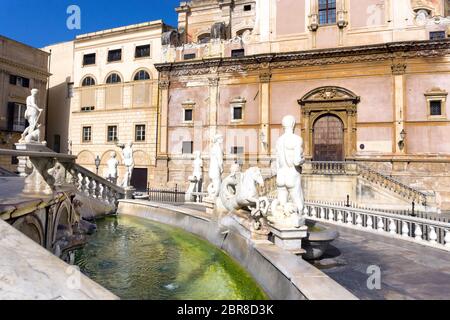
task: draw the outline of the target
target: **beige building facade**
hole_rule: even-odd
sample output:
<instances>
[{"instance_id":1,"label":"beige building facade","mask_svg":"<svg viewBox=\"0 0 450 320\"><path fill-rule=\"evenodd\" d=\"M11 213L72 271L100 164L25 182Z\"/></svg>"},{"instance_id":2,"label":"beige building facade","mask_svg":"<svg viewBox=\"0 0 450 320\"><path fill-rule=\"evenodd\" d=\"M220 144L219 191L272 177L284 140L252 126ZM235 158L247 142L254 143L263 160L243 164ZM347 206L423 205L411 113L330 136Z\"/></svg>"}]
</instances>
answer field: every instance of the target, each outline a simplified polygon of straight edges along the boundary
<instances>
[{"instance_id":1,"label":"beige building facade","mask_svg":"<svg viewBox=\"0 0 450 320\"><path fill-rule=\"evenodd\" d=\"M54 136L60 135L62 141L66 141L67 151L78 156L77 163L96 173L95 163L98 156L100 160L99 175L104 176L107 169L106 165L111 156L112 152L116 152L119 163L119 181L123 178L125 170L122 157L122 149L125 144L133 142L135 166L132 182L139 189L144 189L153 178L156 154L157 116L158 90L157 84L158 74L153 65L161 59L161 35L167 28L161 20L108 30L78 36L74 41L45 48L51 51L55 58L53 64L54 72L58 76L53 76L50 91L53 95L51 107L60 111L53 114L52 123L56 123ZM61 119L71 119L67 122L61 122ZM66 130L67 136L63 135Z\"/></svg>"},{"instance_id":2,"label":"beige building facade","mask_svg":"<svg viewBox=\"0 0 450 320\"><path fill-rule=\"evenodd\" d=\"M0 36L0 148L6 149L10 149L14 148L14 144L18 142L23 132L27 125L26 119L24 118L26 107L26 99L30 94L31 89L35 88L39 90L38 101L38 106L44 110L40 120L41 125L41 136L45 137L47 113L46 107L47 103L47 80L50 74L48 72L48 64L49 54L43 51L5 37ZM17 167L17 159L9 157L0 157L0 166L11 171L15 171Z\"/></svg>"},{"instance_id":3,"label":"beige building facade","mask_svg":"<svg viewBox=\"0 0 450 320\"><path fill-rule=\"evenodd\" d=\"M450 47L448 24L442 19L448 9L448 1L380 0L302 0L232 1L198 0L180 4L178 30L163 38L163 63L157 65L160 75L160 112L157 161L158 183L185 184L192 170L192 151L200 151L205 159L205 179L210 139L217 133L225 135L224 148L228 166L238 160L246 166L255 165L268 169L272 166L275 143L281 132L281 119L288 114L294 115L298 123L297 133L303 136L307 158L314 161L356 161L423 191L435 191L440 207L450 208L450 146L446 138L450 132L447 97L450 89ZM430 22L441 17L441 23Z\"/></svg>"}]
</instances>

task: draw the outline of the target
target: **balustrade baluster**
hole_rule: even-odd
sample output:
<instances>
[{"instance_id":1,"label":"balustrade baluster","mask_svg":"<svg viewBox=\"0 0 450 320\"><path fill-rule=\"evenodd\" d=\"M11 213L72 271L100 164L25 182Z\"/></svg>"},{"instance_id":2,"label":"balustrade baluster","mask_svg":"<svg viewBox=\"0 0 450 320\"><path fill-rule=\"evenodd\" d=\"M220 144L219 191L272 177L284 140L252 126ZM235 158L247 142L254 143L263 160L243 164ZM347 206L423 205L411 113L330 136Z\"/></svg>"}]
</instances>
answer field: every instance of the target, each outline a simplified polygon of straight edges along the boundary
<instances>
[{"instance_id":1,"label":"balustrade baluster","mask_svg":"<svg viewBox=\"0 0 450 320\"><path fill-rule=\"evenodd\" d=\"M320 210L320 219L325 219L325 209L322 207Z\"/></svg>"},{"instance_id":2,"label":"balustrade baluster","mask_svg":"<svg viewBox=\"0 0 450 320\"><path fill-rule=\"evenodd\" d=\"M330 209L329 211L329 215L328 219L331 221L334 221L335 218L334 209Z\"/></svg>"},{"instance_id":3,"label":"balustrade baluster","mask_svg":"<svg viewBox=\"0 0 450 320\"><path fill-rule=\"evenodd\" d=\"M84 194L88 194L88 188L87 184L88 184L86 175L82 174L81 173L81 178L80 182L81 188L81 192Z\"/></svg>"},{"instance_id":4,"label":"balustrade baluster","mask_svg":"<svg viewBox=\"0 0 450 320\"><path fill-rule=\"evenodd\" d=\"M338 223L343 223L343 217L341 209L340 211L339 209L337 219Z\"/></svg>"},{"instance_id":5,"label":"balustrade baluster","mask_svg":"<svg viewBox=\"0 0 450 320\"><path fill-rule=\"evenodd\" d=\"M108 197L109 189L106 185L103 185L102 194L102 200L104 201L108 201Z\"/></svg>"},{"instance_id":6,"label":"balustrade baluster","mask_svg":"<svg viewBox=\"0 0 450 320\"><path fill-rule=\"evenodd\" d=\"M417 224L415 226L415 238L417 241L421 241L423 240L422 238L423 234L422 230L421 225Z\"/></svg>"},{"instance_id":7,"label":"balustrade baluster","mask_svg":"<svg viewBox=\"0 0 450 320\"><path fill-rule=\"evenodd\" d=\"M95 184L95 197L96 199L100 199L101 191L101 187L102 187L101 183L100 183L96 181Z\"/></svg>"},{"instance_id":8,"label":"balustrade baluster","mask_svg":"<svg viewBox=\"0 0 450 320\"><path fill-rule=\"evenodd\" d=\"M446 235L444 240L445 242L445 246L448 248L450 248L450 230L448 229L445 230L445 235Z\"/></svg>"},{"instance_id":9,"label":"balustrade baluster","mask_svg":"<svg viewBox=\"0 0 450 320\"><path fill-rule=\"evenodd\" d=\"M429 241L432 244L436 244L437 242L437 238L438 238L435 227L430 226Z\"/></svg>"},{"instance_id":10,"label":"balustrade baluster","mask_svg":"<svg viewBox=\"0 0 450 320\"><path fill-rule=\"evenodd\" d=\"M311 213L313 218L317 218L317 214L316 207L312 207L312 212Z\"/></svg>"},{"instance_id":11,"label":"balustrade baluster","mask_svg":"<svg viewBox=\"0 0 450 320\"><path fill-rule=\"evenodd\" d=\"M367 217L367 221L366 224L367 224L366 228L372 230L373 228L373 221L372 216L368 215Z\"/></svg>"},{"instance_id":12,"label":"balustrade baluster","mask_svg":"<svg viewBox=\"0 0 450 320\"><path fill-rule=\"evenodd\" d=\"M394 235L397 234L397 227L395 222L394 219L389 219L390 223L389 225L389 229L390 233Z\"/></svg>"},{"instance_id":13,"label":"balustrade baluster","mask_svg":"<svg viewBox=\"0 0 450 320\"><path fill-rule=\"evenodd\" d=\"M384 228L385 227L383 218L382 217L378 217L378 226L377 230L380 232L384 232L385 231Z\"/></svg>"},{"instance_id":14,"label":"balustrade baluster","mask_svg":"<svg viewBox=\"0 0 450 320\"><path fill-rule=\"evenodd\" d=\"M91 198L94 197L95 191L95 187L94 180L91 178L89 178L88 191L88 193Z\"/></svg>"},{"instance_id":15,"label":"balustrade baluster","mask_svg":"<svg viewBox=\"0 0 450 320\"><path fill-rule=\"evenodd\" d=\"M362 229L363 225L363 222L361 214L357 214L356 222L357 226L357 227L361 227Z\"/></svg>"},{"instance_id":16,"label":"balustrade baluster","mask_svg":"<svg viewBox=\"0 0 450 320\"><path fill-rule=\"evenodd\" d=\"M409 227L408 222L405 222L405 220L402 224L402 237L409 237Z\"/></svg>"},{"instance_id":17,"label":"balustrade baluster","mask_svg":"<svg viewBox=\"0 0 450 320\"><path fill-rule=\"evenodd\" d=\"M347 224L349 225L353 225L353 219L352 214L349 210L347 213Z\"/></svg>"}]
</instances>

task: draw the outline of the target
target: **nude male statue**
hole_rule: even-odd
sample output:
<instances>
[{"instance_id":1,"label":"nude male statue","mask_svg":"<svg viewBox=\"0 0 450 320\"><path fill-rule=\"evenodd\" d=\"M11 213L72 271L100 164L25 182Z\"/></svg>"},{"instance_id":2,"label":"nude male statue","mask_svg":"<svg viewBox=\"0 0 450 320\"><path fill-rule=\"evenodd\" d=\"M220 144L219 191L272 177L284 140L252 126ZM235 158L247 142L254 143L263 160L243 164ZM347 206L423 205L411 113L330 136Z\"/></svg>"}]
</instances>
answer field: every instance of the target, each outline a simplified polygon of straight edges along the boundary
<instances>
[{"instance_id":1,"label":"nude male statue","mask_svg":"<svg viewBox=\"0 0 450 320\"><path fill-rule=\"evenodd\" d=\"M135 164L134 162L133 151L132 146L133 148L133 143L131 142L127 144L123 150L124 166L125 164L126 169L125 176L123 182L122 187L127 188L131 187L131 179Z\"/></svg>"},{"instance_id":2,"label":"nude male statue","mask_svg":"<svg viewBox=\"0 0 450 320\"><path fill-rule=\"evenodd\" d=\"M276 205L282 206L285 211L288 210L286 207L290 199L293 203L296 210L293 214L297 217L294 221L295 227L299 228L302 224L302 217L304 206L304 199L301 181L301 166L304 164L305 160L303 153L303 142L302 138L294 134L295 122L295 118L292 116L285 116L282 121L282 125L285 133L278 139L276 147L277 153L277 187L278 195Z\"/></svg>"},{"instance_id":3,"label":"nude male statue","mask_svg":"<svg viewBox=\"0 0 450 320\"><path fill-rule=\"evenodd\" d=\"M39 142L39 134L36 133L40 126L38 124L39 119L43 110L38 107L37 102L37 94L40 92L36 89L31 89L31 96L27 97L26 102L27 108L25 114L25 119L28 121L29 125L24 131L21 138L21 141L34 142Z\"/></svg>"},{"instance_id":4,"label":"nude male statue","mask_svg":"<svg viewBox=\"0 0 450 320\"><path fill-rule=\"evenodd\" d=\"M114 184L117 184L118 172L118 168L119 162L116 157L118 157L117 156L116 152L111 152L111 158L108 160L107 165L108 169L107 174L107 180Z\"/></svg>"},{"instance_id":5,"label":"nude male statue","mask_svg":"<svg viewBox=\"0 0 450 320\"><path fill-rule=\"evenodd\" d=\"M222 181L221 177L223 173L224 169L223 150L222 151L223 135L216 135L212 142L213 144L210 151L210 158L209 177L211 181L211 185L208 188L208 192L210 197L214 198L218 197L220 192L220 188Z\"/></svg>"}]
</instances>

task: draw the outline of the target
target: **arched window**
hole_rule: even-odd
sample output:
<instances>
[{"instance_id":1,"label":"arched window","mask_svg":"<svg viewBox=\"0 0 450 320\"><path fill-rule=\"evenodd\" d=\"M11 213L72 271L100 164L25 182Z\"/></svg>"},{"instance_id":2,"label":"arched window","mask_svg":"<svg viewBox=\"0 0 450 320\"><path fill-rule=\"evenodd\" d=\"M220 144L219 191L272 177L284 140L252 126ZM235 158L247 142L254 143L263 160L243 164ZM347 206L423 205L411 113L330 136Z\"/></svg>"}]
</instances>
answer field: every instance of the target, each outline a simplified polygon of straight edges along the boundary
<instances>
[{"instance_id":1,"label":"arched window","mask_svg":"<svg viewBox=\"0 0 450 320\"><path fill-rule=\"evenodd\" d=\"M85 78L84 78L82 82L82 86L84 87L89 86L94 86L96 84L94 78L93 78L89 76Z\"/></svg>"},{"instance_id":2,"label":"arched window","mask_svg":"<svg viewBox=\"0 0 450 320\"><path fill-rule=\"evenodd\" d=\"M206 43L210 42L211 37L210 33L205 33L200 35L199 35L197 39L198 39L197 43Z\"/></svg>"},{"instance_id":3,"label":"arched window","mask_svg":"<svg viewBox=\"0 0 450 320\"><path fill-rule=\"evenodd\" d=\"M139 81L150 80L150 76L148 72L144 70L141 70L137 72L134 77L134 81Z\"/></svg>"},{"instance_id":4,"label":"arched window","mask_svg":"<svg viewBox=\"0 0 450 320\"><path fill-rule=\"evenodd\" d=\"M120 76L116 73L112 73L114 74L109 75L106 81L107 85L108 84L120 83L122 81Z\"/></svg>"}]
</instances>

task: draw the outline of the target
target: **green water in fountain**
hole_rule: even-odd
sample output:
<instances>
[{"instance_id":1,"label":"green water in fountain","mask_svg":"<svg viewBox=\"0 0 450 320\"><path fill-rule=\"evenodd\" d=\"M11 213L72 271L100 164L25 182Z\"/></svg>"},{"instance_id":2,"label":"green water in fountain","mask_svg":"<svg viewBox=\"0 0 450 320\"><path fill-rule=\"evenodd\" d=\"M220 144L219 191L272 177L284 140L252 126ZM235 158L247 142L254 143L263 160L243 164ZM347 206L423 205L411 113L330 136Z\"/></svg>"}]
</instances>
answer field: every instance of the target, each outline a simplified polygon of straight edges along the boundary
<instances>
[{"instance_id":1,"label":"green water in fountain","mask_svg":"<svg viewBox=\"0 0 450 320\"><path fill-rule=\"evenodd\" d=\"M257 284L240 265L223 252L200 238L176 228L171 227L139 218L124 216L105 218L97 221L98 232L91 236L87 245L76 253L76 263L86 275L118 296L123 299L163 300L260 300L268 298Z\"/></svg>"}]
</instances>

